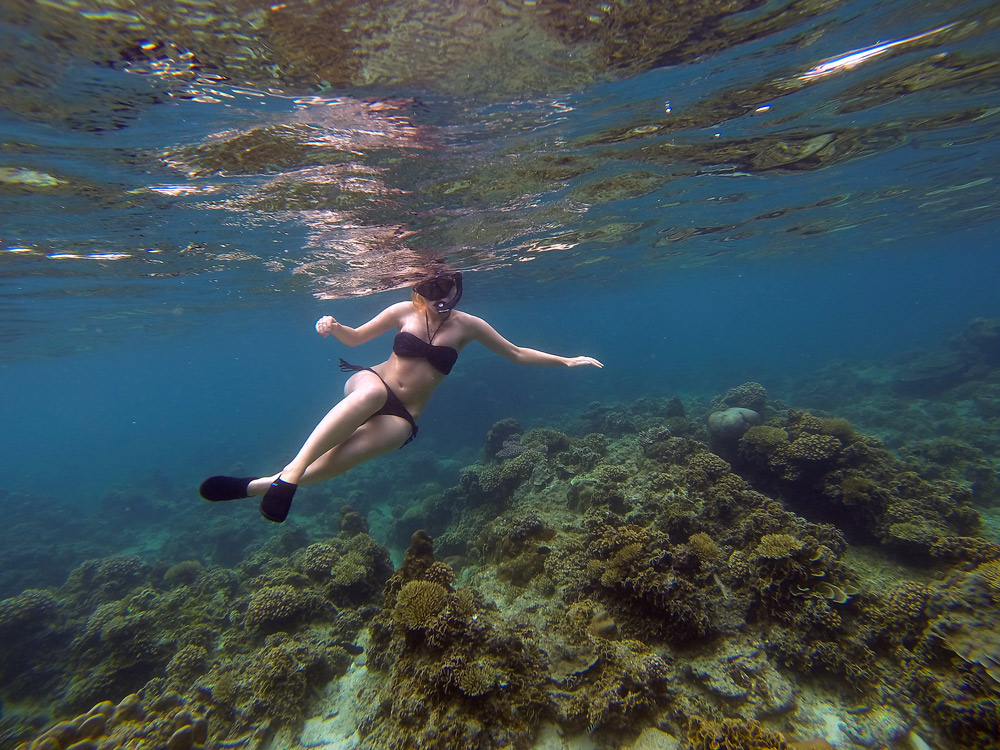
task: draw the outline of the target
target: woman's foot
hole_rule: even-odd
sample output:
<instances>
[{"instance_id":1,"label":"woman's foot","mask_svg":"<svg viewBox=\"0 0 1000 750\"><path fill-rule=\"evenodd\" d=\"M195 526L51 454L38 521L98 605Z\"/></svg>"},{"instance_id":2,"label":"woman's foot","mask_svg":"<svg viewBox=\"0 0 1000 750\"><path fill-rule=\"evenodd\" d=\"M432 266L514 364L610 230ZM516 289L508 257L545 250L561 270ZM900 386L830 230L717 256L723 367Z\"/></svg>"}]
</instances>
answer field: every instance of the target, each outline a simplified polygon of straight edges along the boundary
<instances>
[{"instance_id":1,"label":"woman's foot","mask_svg":"<svg viewBox=\"0 0 1000 750\"><path fill-rule=\"evenodd\" d=\"M287 517L294 494L297 488L297 484L290 483L278 478L271 485L263 497L260 506L260 512L266 519L276 523L282 523Z\"/></svg>"},{"instance_id":2,"label":"woman's foot","mask_svg":"<svg viewBox=\"0 0 1000 750\"><path fill-rule=\"evenodd\" d=\"M246 477L242 478L222 475L208 477L201 485L199 491L201 496L208 501L218 502L245 498L249 496L248 485L258 477Z\"/></svg>"}]
</instances>

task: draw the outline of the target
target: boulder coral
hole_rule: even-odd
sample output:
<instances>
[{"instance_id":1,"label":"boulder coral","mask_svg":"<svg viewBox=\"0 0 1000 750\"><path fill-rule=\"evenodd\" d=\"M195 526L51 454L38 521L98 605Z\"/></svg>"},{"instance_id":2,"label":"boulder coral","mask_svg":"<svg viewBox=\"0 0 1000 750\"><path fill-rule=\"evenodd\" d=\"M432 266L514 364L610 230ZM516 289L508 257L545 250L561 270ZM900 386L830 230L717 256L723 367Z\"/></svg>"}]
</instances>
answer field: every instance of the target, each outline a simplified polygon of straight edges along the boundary
<instances>
[{"instance_id":1,"label":"boulder coral","mask_svg":"<svg viewBox=\"0 0 1000 750\"><path fill-rule=\"evenodd\" d=\"M122 750L135 747L155 747L167 750L199 750L207 744L209 737L209 724L177 693L169 692L154 701L143 701L135 694L126 695L117 705L110 701L101 702L86 712L48 728L32 740L19 744L16 750L59 750L63 748L94 750L99 747L108 750Z\"/></svg>"}]
</instances>

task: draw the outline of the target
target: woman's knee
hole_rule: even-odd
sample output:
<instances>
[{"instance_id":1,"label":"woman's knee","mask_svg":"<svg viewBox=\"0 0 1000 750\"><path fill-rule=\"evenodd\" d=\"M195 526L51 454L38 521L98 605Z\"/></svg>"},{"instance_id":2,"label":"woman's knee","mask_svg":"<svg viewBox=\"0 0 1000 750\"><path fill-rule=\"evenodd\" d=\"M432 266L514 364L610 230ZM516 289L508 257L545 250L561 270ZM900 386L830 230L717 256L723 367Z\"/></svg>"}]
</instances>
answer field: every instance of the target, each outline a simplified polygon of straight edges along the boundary
<instances>
[{"instance_id":1,"label":"woman's knee","mask_svg":"<svg viewBox=\"0 0 1000 750\"><path fill-rule=\"evenodd\" d=\"M365 384L351 391L345 398L354 404L373 413L382 408L386 402L387 394L385 387L380 381L376 384Z\"/></svg>"}]
</instances>

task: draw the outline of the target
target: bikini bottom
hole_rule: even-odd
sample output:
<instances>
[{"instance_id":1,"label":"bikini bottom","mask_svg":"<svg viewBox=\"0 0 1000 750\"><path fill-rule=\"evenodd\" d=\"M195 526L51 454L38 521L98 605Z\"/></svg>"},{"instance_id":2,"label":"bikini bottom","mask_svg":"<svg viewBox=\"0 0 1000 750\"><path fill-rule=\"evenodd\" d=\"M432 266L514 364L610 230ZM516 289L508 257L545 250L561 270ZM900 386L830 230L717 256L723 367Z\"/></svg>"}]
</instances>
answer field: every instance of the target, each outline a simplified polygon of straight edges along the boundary
<instances>
[{"instance_id":1,"label":"bikini bottom","mask_svg":"<svg viewBox=\"0 0 1000 750\"><path fill-rule=\"evenodd\" d=\"M340 358L340 369L344 372L353 372L368 371L374 373L382 381L387 393L385 404L376 412L370 416L366 422L375 416L382 415L401 417L411 424L411 434L401 447L410 443L417 436L418 428L414 419L398 397L381 376L371 368L351 364Z\"/></svg>"}]
</instances>

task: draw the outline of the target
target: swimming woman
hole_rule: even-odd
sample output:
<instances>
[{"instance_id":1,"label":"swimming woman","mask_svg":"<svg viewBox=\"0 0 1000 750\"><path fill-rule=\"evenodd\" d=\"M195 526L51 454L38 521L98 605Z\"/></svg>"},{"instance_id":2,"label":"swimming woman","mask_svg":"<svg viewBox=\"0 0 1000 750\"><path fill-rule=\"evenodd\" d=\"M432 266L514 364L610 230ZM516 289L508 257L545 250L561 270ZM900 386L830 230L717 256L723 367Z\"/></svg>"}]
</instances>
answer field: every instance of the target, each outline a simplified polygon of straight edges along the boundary
<instances>
[{"instance_id":1,"label":"swimming woman","mask_svg":"<svg viewBox=\"0 0 1000 750\"><path fill-rule=\"evenodd\" d=\"M279 474L263 478L249 477L213 476L202 482L200 494L209 501L222 501L262 495L260 510L265 519L280 523L286 519L297 485L319 482L340 475L361 463L406 445L417 435L417 422L431 395L453 367L461 350L474 340L517 364L543 366L604 366L597 360L588 356L564 357L514 345L481 319L454 309L462 294L462 275L458 272L436 274L413 287L410 302L395 303L358 328L347 327L331 316L322 317L315 326L318 333L351 347L363 344L393 328L397 330L389 360L369 368L340 361L342 371L356 373L347 380L344 398L319 422L295 457Z\"/></svg>"}]
</instances>

